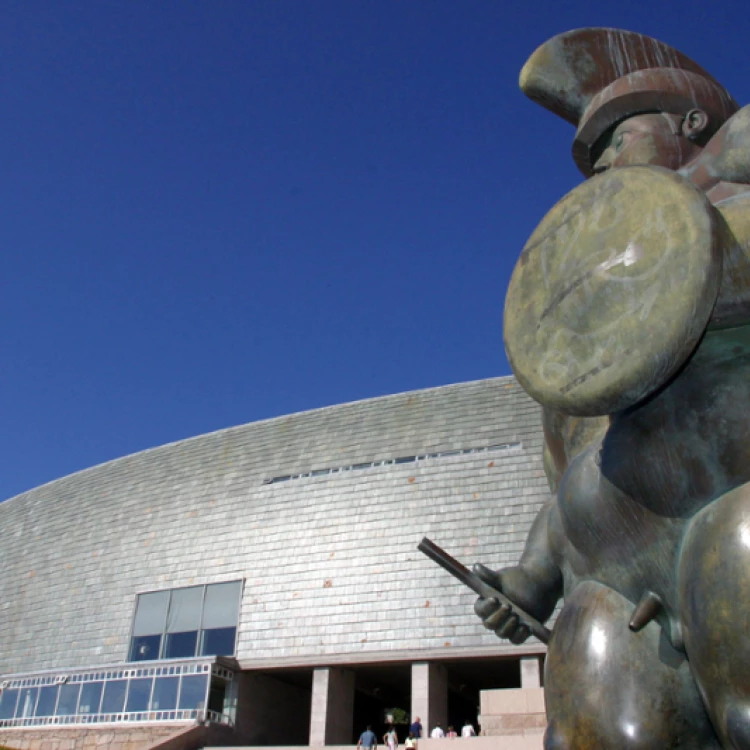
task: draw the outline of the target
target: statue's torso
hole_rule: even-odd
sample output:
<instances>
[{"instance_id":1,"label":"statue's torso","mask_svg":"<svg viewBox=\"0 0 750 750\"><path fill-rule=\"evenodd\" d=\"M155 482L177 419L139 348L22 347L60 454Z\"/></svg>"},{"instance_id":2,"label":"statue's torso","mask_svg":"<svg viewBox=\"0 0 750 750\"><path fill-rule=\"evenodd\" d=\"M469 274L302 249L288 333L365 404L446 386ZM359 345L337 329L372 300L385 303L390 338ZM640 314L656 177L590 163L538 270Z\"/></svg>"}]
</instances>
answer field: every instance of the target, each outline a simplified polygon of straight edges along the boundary
<instances>
[{"instance_id":1,"label":"statue's torso","mask_svg":"<svg viewBox=\"0 0 750 750\"><path fill-rule=\"evenodd\" d=\"M609 586L636 603L647 590L659 595L670 618L675 608L675 574L681 542L693 515L728 491L750 481L750 445L747 415L750 404L750 326L708 333L690 362L670 384L644 403L612 419L610 427L571 460L558 489L557 511L553 516L550 533L566 578L566 595L580 580L594 580Z\"/></svg>"}]
</instances>

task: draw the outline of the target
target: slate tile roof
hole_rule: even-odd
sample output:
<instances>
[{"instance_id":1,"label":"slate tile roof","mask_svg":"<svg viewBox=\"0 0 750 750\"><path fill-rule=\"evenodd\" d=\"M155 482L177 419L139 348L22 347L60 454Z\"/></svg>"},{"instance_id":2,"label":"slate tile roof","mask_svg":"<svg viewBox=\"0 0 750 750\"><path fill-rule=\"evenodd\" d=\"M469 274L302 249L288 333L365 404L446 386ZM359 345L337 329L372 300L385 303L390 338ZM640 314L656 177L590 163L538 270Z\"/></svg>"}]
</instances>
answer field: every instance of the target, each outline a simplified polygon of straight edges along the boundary
<instances>
[{"instance_id":1,"label":"slate tile roof","mask_svg":"<svg viewBox=\"0 0 750 750\"><path fill-rule=\"evenodd\" d=\"M143 591L244 578L237 656L244 665L355 659L437 650L454 654L498 647L499 641L484 631L472 611L474 595L415 550L424 534L467 563L480 560L497 568L517 560L534 516L548 495L541 459L542 440L540 410L510 377L447 386L329 407L226 429L135 454L62 478L0 504L0 551L4 573L0 581L0 674L125 661L136 594ZM267 483L270 479L416 456L423 458ZM475 451L439 457L433 454L470 449Z\"/></svg>"}]
</instances>

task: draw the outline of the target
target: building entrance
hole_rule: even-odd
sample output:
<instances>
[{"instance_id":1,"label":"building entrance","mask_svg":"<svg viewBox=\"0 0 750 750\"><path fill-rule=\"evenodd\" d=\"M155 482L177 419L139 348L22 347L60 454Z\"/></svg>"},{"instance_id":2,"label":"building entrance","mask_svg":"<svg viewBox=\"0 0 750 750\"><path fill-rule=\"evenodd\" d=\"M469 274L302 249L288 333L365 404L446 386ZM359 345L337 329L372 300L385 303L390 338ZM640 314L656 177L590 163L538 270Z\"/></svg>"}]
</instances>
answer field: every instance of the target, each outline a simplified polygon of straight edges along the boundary
<instances>
[{"instance_id":1,"label":"building entrance","mask_svg":"<svg viewBox=\"0 0 750 750\"><path fill-rule=\"evenodd\" d=\"M238 675L236 726L238 737L244 744L254 746L292 746L309 744L313 669L300 668L258 672L245 672Z\"/></svg>"},{"instance_id":2,"label":"building entrance","mask_svg":"<svg viewBox=\"0 0 750 750\"><path fill-rule=\"evenodd\" d=\"M401 745L407 736L411 713L411 665L407 663L398 664L358 666L354 668L355 682L352 741L355 745L358 737L368 724L372 726L380 744L392 717Z\"/></svg>"},{"instance_id":3,"label":"building entrance","mask_svg":"<svg viewBox=\"0 0 750 750\"><path fill-rule=\"evenodd\" d=\"M483 659L467 659L443 662L446 668L448 687L448 709L447 726L452 725L459 734L464 723L468 721L473 725L476 732L480 731L479 721L480 691L485 690L516 688L521 688L521 678L520 661L516 659Z\"/></svg>"}]
</instances>

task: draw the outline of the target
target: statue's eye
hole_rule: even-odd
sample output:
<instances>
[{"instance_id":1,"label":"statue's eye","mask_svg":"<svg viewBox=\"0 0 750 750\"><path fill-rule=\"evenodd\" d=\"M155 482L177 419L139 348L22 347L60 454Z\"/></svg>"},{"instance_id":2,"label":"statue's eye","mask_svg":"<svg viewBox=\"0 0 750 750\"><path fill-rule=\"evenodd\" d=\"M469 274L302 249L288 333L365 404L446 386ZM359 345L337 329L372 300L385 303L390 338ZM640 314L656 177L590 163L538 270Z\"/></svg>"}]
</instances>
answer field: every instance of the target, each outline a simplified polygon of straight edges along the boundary
<instances>
[{"instance_id":1,"label":"statue's eye","mask_svg":"<svg viewBox=\"0 0 750 750\"><path fill-rule=\"evenodd\" d=\"M624 141L624 135L621 131L620 133L615 134L613 141L613 145L616 151L620 151L623 145Z\"/></svg>"}]
</instances>

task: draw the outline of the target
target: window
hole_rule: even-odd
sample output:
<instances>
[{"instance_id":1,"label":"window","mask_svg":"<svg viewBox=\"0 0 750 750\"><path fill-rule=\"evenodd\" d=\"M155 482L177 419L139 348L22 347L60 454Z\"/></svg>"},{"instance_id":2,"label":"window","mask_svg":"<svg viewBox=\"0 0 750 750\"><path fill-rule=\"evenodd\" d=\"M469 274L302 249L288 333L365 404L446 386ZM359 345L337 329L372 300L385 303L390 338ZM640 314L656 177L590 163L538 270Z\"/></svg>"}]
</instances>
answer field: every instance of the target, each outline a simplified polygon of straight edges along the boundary
<instances>
[{"instance_id":1,"label":"window","mask_svg":"<svg viewBox=\"0 0 750 750\"><path fill-rule=\"evenodd\" d=\"M163 591L143 594L138 596L131 646L130 661L158 659L161 653L162 637L165 627L166 618L170 595L170 591Z\"/></svg>"},{"instance_id":2,"label":"window","mask_svg":"<svg viewBox=\"0 0 750 750\"><path fill-rule=\"evenodd\" d=\"M0 719L8 719L14 717L19 693L20 691L16 689L4 689L0 695Z\"/></svg>"},{"instance_id":3,"label":"window","mask_svg":"<svg viewBox=\"0 0 750 750\"><path fill-rule=\"evenodd\" d=\"M204 586L197 586L172 591L166 626L165 644L163 658L184 658L196 656L204 602Z\"/></svg>"},{"instance_id":4,"label":"window","mask_svg":"<svg viewBox=\"0 0 750 750\"><path fill-rule=\"evenodd\" d=\"M150 677L146 678L130 679L127 702L125 712L136 712L148 710L150 697L153 684L153 678Z\"/></svg>"},{"instance_id":5,"label":"window","mask_svg":"<svg viewBox=\"0 0 750 750\"><path fill-rule=\"evenodd\" d=\"M18 701L16 714L24 718L33 716L37 700L38 688L34 687L21 690Z\"/></svg>"},{"instance_id":6,"label":"window","mask_svg":"<svg viewBox=\"0 0 750 750\"><path fill-rule=\"evenodd\" d=\"M58 674L47 673L14 677L4 681L5 688L0 687L0 728L57 724L65 725L128 721L185 721L197 719L225 723L231 722L232 705L226 706L229 686L233 678L231 670L210 660L189 659L182 662L171 660L105 670L90 669Z\"/></svg>"},{"instance_id":7,"label":"window","mask_svg":"<svg viewBox=\"0 0 750 750\"><path fill-rule=\"evenodd\" d=\"M53 716L57 701L58 689L58 685L50 685L41 687L36 710L36 716L43 717Z\"/></svg>"},{"instance_id":8,"label":"window","mask_svg":"<svg viewBox=\"0 0 750 750\"><path fill-rule=\"evenodd\" d=\"M167 676L169 677L158 677L155 681L151 704L152 710L175 710L177 703L177 696L179 684L179 677Z\"/></svg>"},{"instance_id":9,"label":"window","mask_svg":"<svg viewBox=\"0 0 750 750\"><path fill-rule=\"evenodd\" d=\"M73 684L63 684L60 687L55 714L59 716L75 715L81 684Z\"/></svg>"},{"instance_id":10,"label":"window","mask_svg":"<svg viewBox=\"0 0 750 750\"><path fill-rule=\"evenodd\" d=\"M188 675L183 677L180 693L179 704L179 709L190 709L194 708L201 709L205 708L205 699L208 682L208 674L198 674L196 675Z\"/></svg>"},{"instance_id":11,"label":"window","mask_svg":"<svg viewBox=\"0 0 750 750\"><path fill-rule=\"evenodd\" d=\"M119 713L123 711L127 686L127 681L123 679L106 682L101 707L101 712L105 714Z\"/></svg>"},{"instance_id":12,"label":"window","mask_svg":"<svg viewBox=\"0 0 750 750\"><path fill-rule=\"evenodd\" d=\"M137 599L129 656L130 661L185 658L200 656L229 656L234 655L242 581L227 582L140 594Z\"/></svg>"},{"instance_id":13,"label":"window","mask_svg":"<svg viewBox=\"0 0 750 750\"><path fill-rule=\"evenodd\" d=\"M87 682L82 685L78 709L78 714L98 714L102 694L103 682Z\"/></svg>"}]
</instances>

